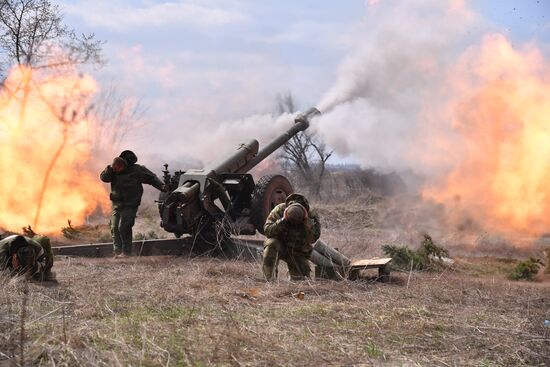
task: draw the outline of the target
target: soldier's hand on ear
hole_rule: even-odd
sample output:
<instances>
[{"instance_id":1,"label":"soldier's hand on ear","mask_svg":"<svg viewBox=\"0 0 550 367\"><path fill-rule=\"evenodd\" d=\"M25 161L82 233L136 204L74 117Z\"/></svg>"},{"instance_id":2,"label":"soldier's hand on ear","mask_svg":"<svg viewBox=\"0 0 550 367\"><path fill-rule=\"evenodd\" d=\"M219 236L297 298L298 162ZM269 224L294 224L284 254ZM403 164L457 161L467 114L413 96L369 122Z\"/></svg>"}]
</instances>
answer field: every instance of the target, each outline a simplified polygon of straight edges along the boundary
<instances>
[{"instance_id":1,"label":"soldier's hand on ear","mask_svg":"<svg viewBox=\"0 0 550 367\"><path fill-rule=\"evenodd\" d=\"M119 173L122 172L127 165L126 161L120 157L115 157L113 160L112 165L111 165L113 170L115 173Z\"/></svg>"}]
</instances>

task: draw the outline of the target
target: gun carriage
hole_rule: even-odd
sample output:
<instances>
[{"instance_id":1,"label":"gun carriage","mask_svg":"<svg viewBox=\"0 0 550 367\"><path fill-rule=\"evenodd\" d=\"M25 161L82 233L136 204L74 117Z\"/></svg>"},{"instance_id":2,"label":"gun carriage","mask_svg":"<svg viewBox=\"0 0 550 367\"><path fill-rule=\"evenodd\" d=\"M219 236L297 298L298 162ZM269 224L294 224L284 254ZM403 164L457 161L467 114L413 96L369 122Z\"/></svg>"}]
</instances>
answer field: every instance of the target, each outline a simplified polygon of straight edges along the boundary
<instances>
[{"instance_id":1,"label":"gun carriage","mask_svg":"<svg viewBox=\"0 0 550 367\"><path fill-rule=\"evenodd\" d=\"M257 231L263 234L263 225L271 210L293 192L293 187L287 178L281 175L271 175L263 176L256 182L249 172L294 136L309 127L310 120L321 113L317 109L313 108L297 116L292 126L260 150L258 141L254 139L240 145L233 154L209 165L204 168L170 173L166 164L163 179L172 191L160 194L158 204L162 228L180 238L183 234L211 236L217 231L218 239L220 228L224 235L253 235Z\"/></svg>"}]
</instances>

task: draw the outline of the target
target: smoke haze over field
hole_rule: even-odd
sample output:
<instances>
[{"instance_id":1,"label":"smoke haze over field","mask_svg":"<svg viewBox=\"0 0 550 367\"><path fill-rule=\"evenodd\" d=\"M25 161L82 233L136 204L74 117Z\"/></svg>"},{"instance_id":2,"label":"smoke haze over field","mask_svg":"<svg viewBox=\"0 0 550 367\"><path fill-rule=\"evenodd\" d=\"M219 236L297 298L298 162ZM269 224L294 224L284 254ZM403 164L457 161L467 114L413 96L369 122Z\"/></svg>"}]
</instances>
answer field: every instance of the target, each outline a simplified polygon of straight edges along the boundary
<instances>
[{"instance_id":1,"label":"smoke haze over field","mask_svg":"<svg viewBox=\"0 0 550 367\"><path fill-rule=\"evenodd\" d=\"M326 141L342 155L353 155L365 166L411 169L428 177L424 196L451 205L459 215L458 222L466 215L489 230L540 235L550 228L550 221L543 215L550 207L548 186L550 161L548 119L550 108L550 63L536 44L514 45L501 33L489 33L472 37L466 30L482 26L482 20L466 7L465 3L426 0L407 3L386 1L383 16L375 11L369 13L366 22L369 26L368 36L358 42L357 51L347 58L340 68L337 81L320 102L319 107L325 113L316 128Z\"/></svg>"}]
</instances>

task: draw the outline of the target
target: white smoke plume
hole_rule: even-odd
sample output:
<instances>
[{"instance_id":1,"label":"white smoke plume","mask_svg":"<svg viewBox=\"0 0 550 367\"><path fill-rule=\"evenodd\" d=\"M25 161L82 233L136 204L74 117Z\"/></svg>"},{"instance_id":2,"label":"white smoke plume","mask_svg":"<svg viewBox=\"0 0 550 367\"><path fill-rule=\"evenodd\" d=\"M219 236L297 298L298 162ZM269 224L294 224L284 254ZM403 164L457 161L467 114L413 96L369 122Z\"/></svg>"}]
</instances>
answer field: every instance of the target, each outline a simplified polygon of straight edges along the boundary
<instances>
[{"instance_id":1,"label":"white smoke plume","mask_svg":"<svg viewBox=\"0 0 550 367\"><path fill-rule=\"evenodd\" d=\"M176 169L203 168L209 163L216 161L231 154L236 151L240 144L246 143L252 139L258 140L260 144L259 148L260 150L273 139L282 133L294 123L294 115L286 113L278 116L271 114L263 114L253 115L242 119L228 120L206 129L204 128L198 128L191 132L193 139L185 139L185 151L192 152L192 155L180 155L176 158L162 155L150 155L145 157L146 163L155 164L158 166L158 162L163 160L167 162L172 169Z\"/></svg>"},{"instance_id":2,"label":"white smoke plume","mask_svg":"<svg viewBox=\"0 0 550 367\"><path fill-rule=\"evenodd\" d=\"M442 81L449 66L472 41L472 35L467 31L481 25L481 20L460 1L423 0L407 1L386 0L369 4L364 22L357 28L357 39L355 49L340 66L336 82L324 96L317 106L324 114L316 126L317 130L328 144L341 156L353 156L364 166L403 169L412 167L419 171L430 169L434 167L417 167L409 152L414 150L423 128L425 100L431 102L430 118L436 123L429 129L449 129L444 110L437 111L437 106L444 106L445 92Z\"/></svg>"}]
</instances>

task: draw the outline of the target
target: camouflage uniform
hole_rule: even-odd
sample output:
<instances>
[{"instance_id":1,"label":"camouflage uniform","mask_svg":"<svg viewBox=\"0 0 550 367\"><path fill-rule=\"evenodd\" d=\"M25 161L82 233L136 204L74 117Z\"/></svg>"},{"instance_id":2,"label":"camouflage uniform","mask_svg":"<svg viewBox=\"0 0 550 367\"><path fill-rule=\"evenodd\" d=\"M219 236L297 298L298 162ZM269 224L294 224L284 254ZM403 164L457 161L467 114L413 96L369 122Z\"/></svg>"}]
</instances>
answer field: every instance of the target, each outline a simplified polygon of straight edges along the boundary
<instances>
[{"instance_id":1,"label":"camouflage uniform","mask_svg":"<svg viewBox=\"0 0 550 367\"><path fill-rule=\"evenodd\" d=\"M267 280L273 280L277 278L277 271L279 259L287 263L291 279L295 280L302 279L310 276L309 258L313 249L313 244L319 239L321 230L319 217L316 211L309 208L309 204L307 200L303 195L297 194L291 194L284 203L278 205L273 209L268 217L264 226L264 231L267 238L264 243L263 260L263 273ZM308 218L303 224L297 225L293 225L284 219L284 210L293 203L301 204L308 212Z\"/></svg>"},{"instance_id":2,"label":"camouflage uniform","mask_svg":"<svg viewBox=\"0 0 550 367\"><path fill-rule=\"evenodd\" d=\"M114 251L116 255L122 251L126 254L130 254L132 246L132 230L137 212L143 193L143 184L148 184L162 191L164 184L156 175L144 166L136 164L137 158L133 152L126 151L121 153L120 157L125 159L127 165L123 171L119 173L115 173L111 165L107 166L100 175L100 179L104 182L111 184L111 189L110 198L112 202L112 212L110 224L113 242Z\"/></svg>"},{"instance_id":3,"label":"camouflage uniform","mask_svg":"<svg viewBox=\"0 0 550 367\"><path fill-rule=\"evenodd\" d=\"M12 258L13 254L23 247L27 246L31 248L34 253L34 264L31 265L29 274L33 279L40 280L53 280L54 276L51 270L53 266L54 257L51 247L49 238L45 236L34 236L32 239L24 236L12 235L0 241L0 270L7 270L12 274L17 274L17 270L12 267ZM20 241L22 237L25 241Z\"/></svg>"}]
</instances>

